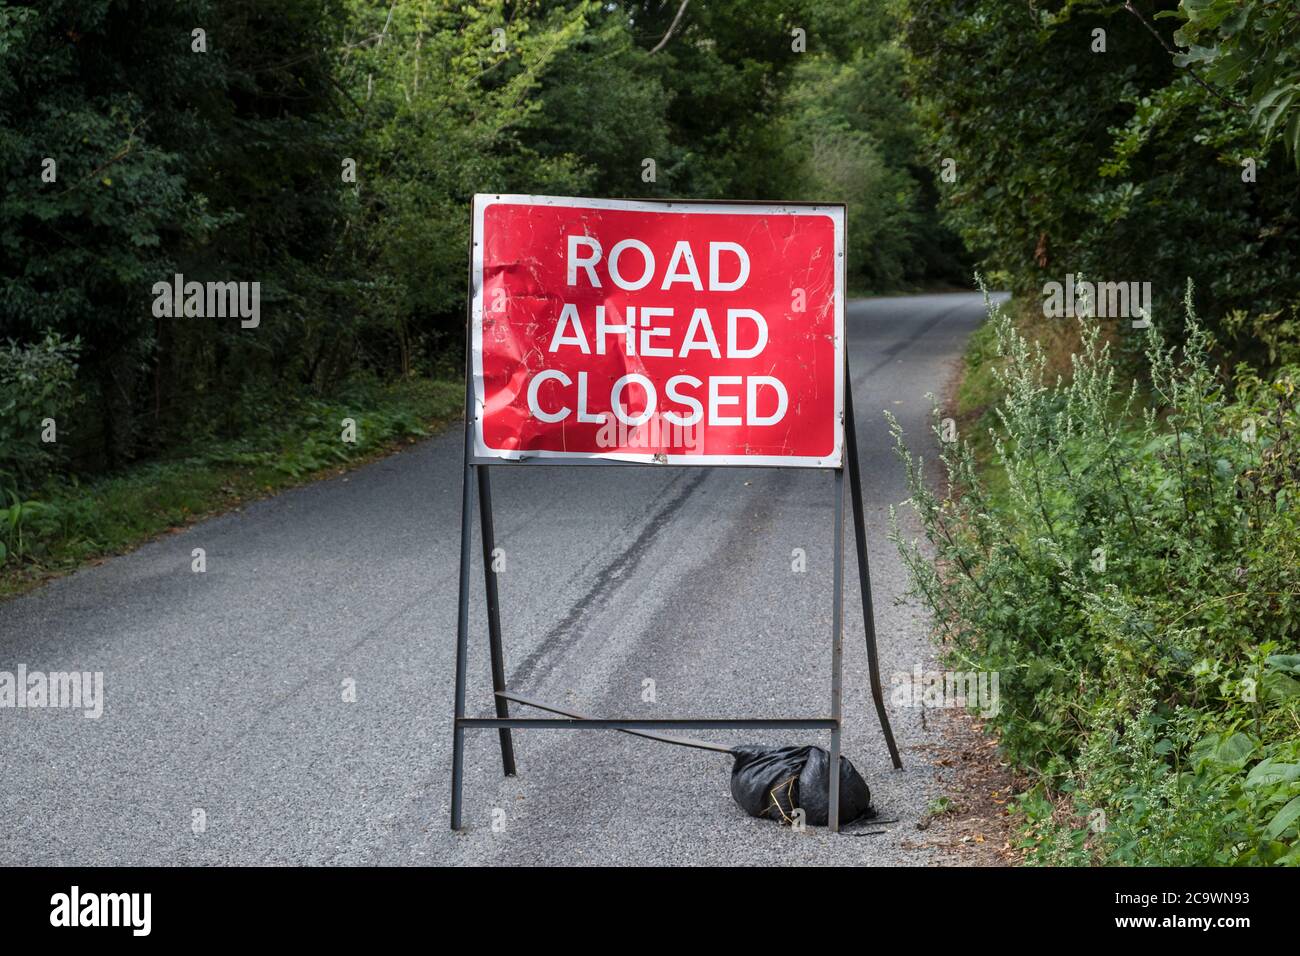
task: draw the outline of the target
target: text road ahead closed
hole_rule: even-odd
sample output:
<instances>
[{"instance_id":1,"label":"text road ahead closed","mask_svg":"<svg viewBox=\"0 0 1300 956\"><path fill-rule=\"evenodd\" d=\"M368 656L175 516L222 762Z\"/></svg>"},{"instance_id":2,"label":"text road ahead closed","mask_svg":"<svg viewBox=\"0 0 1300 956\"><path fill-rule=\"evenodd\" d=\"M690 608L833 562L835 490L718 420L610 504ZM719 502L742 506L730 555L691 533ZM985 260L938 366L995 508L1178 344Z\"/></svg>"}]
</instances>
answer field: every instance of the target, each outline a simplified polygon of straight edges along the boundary
<instances>
[{"instance_id":1,"label":"text road ahead closed","mask_svg":"<svg viewBox=\"0 0 1300 956\"><path fill-rule=\"evenodd\" d=\"M662 203L482 195L475 198L472 303L476 457L538 460L598 458L690 464L749 464L838 467L841 459L843 366L843 208L836 206Z\"/></svg>"}]
</instances>

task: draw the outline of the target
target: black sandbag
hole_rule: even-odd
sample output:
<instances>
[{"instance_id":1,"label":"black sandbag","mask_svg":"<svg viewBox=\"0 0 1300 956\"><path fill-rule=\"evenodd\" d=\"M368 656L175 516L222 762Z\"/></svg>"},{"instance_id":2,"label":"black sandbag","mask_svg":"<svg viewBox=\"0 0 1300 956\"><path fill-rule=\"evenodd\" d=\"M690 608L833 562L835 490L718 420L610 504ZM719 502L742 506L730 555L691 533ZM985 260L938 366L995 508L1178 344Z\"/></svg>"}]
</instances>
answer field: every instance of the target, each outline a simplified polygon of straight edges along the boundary
<instances>
[{"instance_id":1,"label":"black sandbag","mask_svg":"<svg viewBox=\"0 0 1300 956\"><path fill-rule=\"evenodd\" d=\"M742 745L732 749L734 760L730 784L733 797L739 806L752 816L787 820L798 803L792 792L807 761L808 746L775 748L753 745Z\"/></svg>"},{"instance_id":2,"label":"black sandbag","mask_svg":"<svg viewBox=\"0 0 1300 956\"><path fill-rule=\"evenodd\" d=\"M803 809L806 824L824 827L829 821L828 788L830 756L825 749L814 746L790 747L766 747L754 745L733 747L734 762L731 779L731 792L738 805L752 816L792 822L795 808ZM868 785L848 759L840 757L840 823L845 824L862 817L874 816Z\"/></svg>"},{"instance_id":3,"label":"black sandbag","mask_svg":"<svg viewBox=\"0 0 1300 956\"><path fill-rule=\"evenodd\" d=\"M828 786L830 759L828 751L816 746L809 748L808 758L799 779L799 804L805 812L808 825L825 826L829 820ZM848 759L841 755L839 781L839 822L843 825L858 819L875 816L867 783Z\"/></svg>"}]
</instances>

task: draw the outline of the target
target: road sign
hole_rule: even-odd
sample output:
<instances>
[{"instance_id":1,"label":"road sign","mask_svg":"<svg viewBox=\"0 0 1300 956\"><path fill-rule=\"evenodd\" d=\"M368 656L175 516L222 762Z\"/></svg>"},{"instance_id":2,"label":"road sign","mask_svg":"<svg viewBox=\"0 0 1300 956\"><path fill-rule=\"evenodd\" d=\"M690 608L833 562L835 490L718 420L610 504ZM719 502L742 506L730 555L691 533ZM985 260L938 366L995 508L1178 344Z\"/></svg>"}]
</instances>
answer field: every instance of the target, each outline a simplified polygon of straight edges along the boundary
<instances>
[{"instance_id":1,"label":"road sign","mask_svg":"<svg viewBox=\"0 0 1300 956\"><path fill-rule=\"evenodd\" d=\"M830 731L828 825L838 830L842 719L843 533L846 472L851 498L870 685L882 731L895 768L903 766L885 711L876 646L860 474L844 335L844 206L833 205L604 200L479 194L473 203L458 607L450 823L461 829L466 729L497 729L505 775L516 774L512 729L613 729L666 740L660 729L794 729ZM497 575L490 469L523 463L586 464L612 461L672 465L757 465L830 469L833 482L830 714L814 718L587 718L508 690ZM477 492L495 717L467 715L472 519ZM524 718L509 715L510 700L561 716Z\"/></svg>"},{"instance_id":2,"label":"road sign","mask_svg":"<svg viewBox=\"0 0 1300 956\"><path fill-rule=\"evenodd\" d=\"M842 206L606 200L481 194L474 201L471 318L475 457L481 460L524 459L543 462L606 460L648 463L839 468L842 459L844 343L844 210Z\"/></svg>"}]
</instances>

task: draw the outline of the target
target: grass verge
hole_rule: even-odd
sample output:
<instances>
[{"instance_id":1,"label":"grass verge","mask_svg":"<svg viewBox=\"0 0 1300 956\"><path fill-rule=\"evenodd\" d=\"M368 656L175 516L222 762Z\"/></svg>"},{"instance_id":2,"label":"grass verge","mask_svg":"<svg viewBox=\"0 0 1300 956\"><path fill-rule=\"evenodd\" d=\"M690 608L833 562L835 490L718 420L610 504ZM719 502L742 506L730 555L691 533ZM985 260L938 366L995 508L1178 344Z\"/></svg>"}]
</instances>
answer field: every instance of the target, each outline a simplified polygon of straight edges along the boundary
<instances>
[{"instance_id":1,"label":"grass verge","mask_svg":"<svg viewBox=\"0 0 1300 956\"><path fill-rule=\"evenodd\" d=\"M106 557L129 551L158 536L256 499L374 460L422 437L459 415L463 405L463 384L457 381L415 379L390 385L362 384L333 399L304 399L235 440L213 442L172 452L166 457L137 464L117 474L82 484L71 478L49 483L31 495L8 493L8 502L0 502L0 600L22 594L55 577ZM354 441L345 441L345 418L355 423Z\"/></svg>"}]
</instances>

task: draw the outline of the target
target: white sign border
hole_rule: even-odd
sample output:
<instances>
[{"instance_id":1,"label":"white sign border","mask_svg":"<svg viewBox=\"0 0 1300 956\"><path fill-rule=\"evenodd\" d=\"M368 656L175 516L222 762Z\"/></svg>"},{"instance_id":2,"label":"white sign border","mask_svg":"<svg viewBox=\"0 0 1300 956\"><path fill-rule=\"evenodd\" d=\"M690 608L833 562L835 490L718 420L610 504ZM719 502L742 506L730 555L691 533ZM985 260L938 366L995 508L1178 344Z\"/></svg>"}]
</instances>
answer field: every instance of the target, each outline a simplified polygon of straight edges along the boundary
<instances>
[{"instance_id":1,"label":"white sign border","mask_svg":"<svg viewBox=\"0 0 1300 956\"><path fill-rule=\"evenodd\" d=\"M699 465L836 469L842 467L844 440L845 301L845 207L840 204L595 199L514 194L476 194L473 199L472 223L470 323L472 339L473 446L475 464L529 463L540 464L598 464ZM696 214L720 213L748 215L823 215L831 218L834 228L835 264L835 305L834 328L835 370L834 403L835 426L833 450L829 456L730 455L605 452L581 452L496 449L486 445L483 436L485 401L482 341L482 326L484 310L483 216L488 207L497 204L534 205Z\"/></svg>"}]
</instances>

